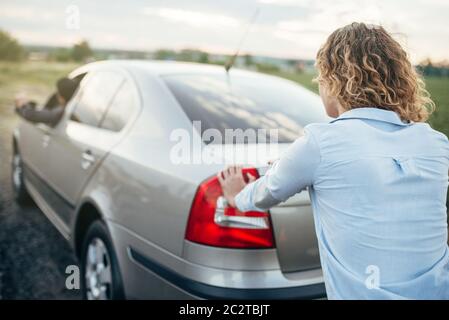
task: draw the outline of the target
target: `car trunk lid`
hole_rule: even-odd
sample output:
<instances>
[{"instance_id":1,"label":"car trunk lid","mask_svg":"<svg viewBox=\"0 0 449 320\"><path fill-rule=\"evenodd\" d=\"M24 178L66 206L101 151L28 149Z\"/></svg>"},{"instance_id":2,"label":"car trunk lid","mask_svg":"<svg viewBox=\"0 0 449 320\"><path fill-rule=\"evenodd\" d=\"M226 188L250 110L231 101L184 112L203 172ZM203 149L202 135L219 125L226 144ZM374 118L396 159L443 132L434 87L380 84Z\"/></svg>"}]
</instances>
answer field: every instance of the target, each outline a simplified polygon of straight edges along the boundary
<instances>
[{"instance_id":1,"label":"car trunk lid","mask_svg":"<svg viewBox=\"0 0 449 320\"><path fill-rule=\"evenodd\" d=\"M309 195L307 191L303 191L270 209L270 212L276 247L279 262L282 272L293 272L316 268L320 266L318 247ZM205 151L218 157L227 164L239 164L245 166L257 168L260 176L264 176L268 169L267 162L278 159L290 144L286 143L272 145L264 144L232 144L216 145L212 144L207 146Z\"/></svg>"}]
</instances>

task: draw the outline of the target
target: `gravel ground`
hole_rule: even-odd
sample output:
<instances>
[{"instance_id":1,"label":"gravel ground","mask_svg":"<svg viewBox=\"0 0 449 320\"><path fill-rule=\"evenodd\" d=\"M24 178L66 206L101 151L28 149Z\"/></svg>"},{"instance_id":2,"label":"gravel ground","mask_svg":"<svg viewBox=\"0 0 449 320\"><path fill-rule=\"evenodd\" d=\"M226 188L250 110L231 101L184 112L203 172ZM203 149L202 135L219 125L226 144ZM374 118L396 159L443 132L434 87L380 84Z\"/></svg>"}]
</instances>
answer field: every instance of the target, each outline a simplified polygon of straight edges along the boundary
<instances>
[{"instance_id":1,"label":"gravel ground","mask_svg":"<svg viewBox=\"0 0 449 320\"><path fill-rule=\"evenodd\" d=\"M80 290L69 290L65 288L65 281L66 277L65 270L68 265L78 264L76 257L67 242L59 233L36 206L32 204L26 207L20 207L14 202L10 182L11 129L12 125L3 121L0 125L0 299L80 299L81 295Z\"/></svg>"}]
</instances>

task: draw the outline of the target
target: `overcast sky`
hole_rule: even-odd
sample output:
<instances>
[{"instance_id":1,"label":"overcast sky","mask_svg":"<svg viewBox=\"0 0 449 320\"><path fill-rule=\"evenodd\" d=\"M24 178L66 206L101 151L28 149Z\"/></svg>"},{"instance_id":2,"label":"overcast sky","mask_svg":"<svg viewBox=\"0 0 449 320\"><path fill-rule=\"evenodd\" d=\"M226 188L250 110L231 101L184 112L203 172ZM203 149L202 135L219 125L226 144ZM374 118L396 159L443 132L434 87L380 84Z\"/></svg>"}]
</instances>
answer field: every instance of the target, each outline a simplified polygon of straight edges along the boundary
<instances>
[{"instance_id":1,"label":"overcast sky","mask_svg":"<svg viewBox=\"0 0 449 320\"><path fill-rule=\"evenodd\" d=\"M0 28L7 30L25 44L38 44L66 46L84 38L95 48L151 50L159 48L197 48L219 53L228 53L234 51L251 17L259 7L259 14L255 23L242 47L242 51L255 54L293 58L314 58L317 50L328 34L337 28L353 21L360 21L381 24L394 34L410 53L415 63L427 57L437 60L449 59L449 0L225 0L77 0L0 0Z\"/></svg>"}]
</instances>

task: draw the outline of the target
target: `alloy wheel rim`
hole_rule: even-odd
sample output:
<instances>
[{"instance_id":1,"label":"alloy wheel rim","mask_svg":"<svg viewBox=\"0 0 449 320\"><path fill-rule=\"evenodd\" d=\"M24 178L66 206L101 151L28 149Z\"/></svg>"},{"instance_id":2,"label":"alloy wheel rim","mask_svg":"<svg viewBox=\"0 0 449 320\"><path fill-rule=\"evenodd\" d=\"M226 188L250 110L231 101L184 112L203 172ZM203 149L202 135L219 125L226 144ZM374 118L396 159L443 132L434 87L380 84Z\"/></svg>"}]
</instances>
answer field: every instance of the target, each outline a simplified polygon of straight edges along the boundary
<instances>
[{"instance_id":1,"label":"alloy wheel rim","mask_svg":"<svg viewBox=\"0 0 449 320\"><path fill-rule=\"evenodd\" d=\"M100 238L93 238L89 244L86 255L85 272L85 277L87 300L107 300L111 299L112 282L111 259L105 244Z\"/></svg>"}]
</instances>

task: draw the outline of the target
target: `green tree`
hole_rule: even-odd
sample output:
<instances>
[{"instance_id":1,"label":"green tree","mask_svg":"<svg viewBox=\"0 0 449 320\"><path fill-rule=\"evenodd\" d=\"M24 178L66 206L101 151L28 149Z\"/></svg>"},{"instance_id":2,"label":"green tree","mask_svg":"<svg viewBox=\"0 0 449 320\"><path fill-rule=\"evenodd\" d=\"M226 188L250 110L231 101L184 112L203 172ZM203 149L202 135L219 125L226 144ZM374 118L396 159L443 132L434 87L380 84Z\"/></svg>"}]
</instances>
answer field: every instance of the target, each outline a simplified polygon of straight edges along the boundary
<instances>
[{"instance_id":1,"label":"green tree","mask_svg":"<svg viewBox=\"0 0 449 320\"><path fill-rule=\"evenodd\" d=\"M72 59L72 55L70 50L67 48L59 48L50 54L50 60L54 60L60 62L67 62L71 60Z\"/></svg>"},{"instance_id":2,"label":"green tree","mask_svg":"<svg viewBox=\"0 0 449 320\"><path fill-rule=\"evenodd\" d=\"M201 63L205 63L205 64L209 63L209 57L208 53L204 52L201 52L199 56L198 62Z\"/></svg>"},{"instance_id":3,"label":"green tree","mask_svg":"<svg viewBox=\"0 0 449 320\"><path fill-rule=\"evenodd\" d=\"M244 60L244 63L246 67L254 65L253 57L249 54L247 54L243 56Z\"/></svg>"},{"instance_id":4,"label":"green tree","mask_svg":"<svg viewBox=\"0 0 449 320\"><path fill-rule=\"evenodd\" d=\"M176 58L176 54L173 50L163 49L158 49L154 54L154 59L159 60L173 60Z\"/></svg>"},{"instance_id":5,"label":"green tree","mask_svg":"<svg viewBox=\"0 0 449 320\"><path fill-rule=\"evenodd\" d=\"M73 60L79 62L83 62L88 58L93 56L93 52L89 45L87 41L84 40L74 45L71 51L71 55Z\"/></svg>"},{"instance_id":6,"label":"green tree","mask_svg":"<svg viewBox=\"0 0 449 320\"><path fill-rule=\"evenodd\" d=\"M13 38L10 34L4 31L0 30L0 60L13 61L18 61L23 59L24 55L24 51L23 47L19 44L17 40Z\"/></svg>"}]
</instances>

